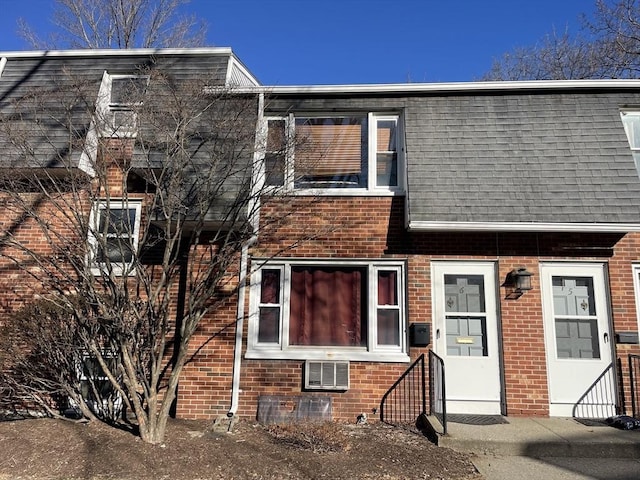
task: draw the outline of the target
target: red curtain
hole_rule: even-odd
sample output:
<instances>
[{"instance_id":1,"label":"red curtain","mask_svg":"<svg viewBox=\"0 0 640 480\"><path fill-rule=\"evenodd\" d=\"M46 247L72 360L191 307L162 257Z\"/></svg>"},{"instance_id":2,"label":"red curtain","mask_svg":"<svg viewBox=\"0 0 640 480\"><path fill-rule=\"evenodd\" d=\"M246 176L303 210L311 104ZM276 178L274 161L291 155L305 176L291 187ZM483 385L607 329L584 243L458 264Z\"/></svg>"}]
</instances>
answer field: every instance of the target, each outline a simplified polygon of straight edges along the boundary
<instances>
[{"instance_id":1,"label":"red curtain","mask_svg":"<svg viewBox=\"0 0 640 480\"><path fill-rule=\"evenodd\" d=\"M394 270L382 270L378 272L378 305L398 305L397 294L397 272Z\"/></svg>"},{"instance_id":2,"label":"red curtain","mask_svg":"<svg viewBox=\"0 0 640 480\"><path fill-rule=\"evenodd\" d=\"M262 271L261 292L261 296L260 300L261 304L270 304L275 306L260 306L260 314L258 338L259 342L275 343L279 341L280 311L280 270L270 269L265 269Z\"/></svg>"},{"instance_id":3,"label":"red curtain","mask_svg":"<svg viewBox=\"0 0 640 480\"><path fill-rule=\"evenodd\" d=\"M326 346L361 346L366 344L366 309L364 305L366 301L364 281L366 277L360 269L352 267L292 267L290 310L289 343L293 345Z\"/></svg>"},{"instance_id":4,"label":"red curtain","mask_svg":"<svg viewBox=\"0 0 640 480\"><path fill-rule=\"evenodd\" d=\"M383 345L399 345L399 311L395 309L386 310L384 309L377 309L377 318L378 344ZM378 305L398 305L397 271L393 270L382 270L378 272Z\"/></svg>"}]
</instances>

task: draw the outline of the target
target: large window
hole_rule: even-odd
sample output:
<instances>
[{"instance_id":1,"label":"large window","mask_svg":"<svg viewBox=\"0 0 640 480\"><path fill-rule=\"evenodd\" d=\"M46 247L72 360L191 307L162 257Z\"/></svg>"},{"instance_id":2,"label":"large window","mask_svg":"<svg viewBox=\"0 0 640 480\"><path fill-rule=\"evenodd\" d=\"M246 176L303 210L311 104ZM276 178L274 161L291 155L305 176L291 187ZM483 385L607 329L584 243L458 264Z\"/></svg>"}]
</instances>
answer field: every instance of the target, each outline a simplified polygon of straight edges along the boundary
<instances>
[{"instance_id":1,"label":"large window","mask_svg":"<svg viewBox=\"0 0 640 480\"><path fill-rule=\"evenodd\" d=\"M89 241L92 266L97 274L107 271L112 271L117 274L128 274L132 272L132 267L138 242L141 206L140 202L102 201L95 204L90 220L90 236Z\"/></svg>"},{"instance_id":2,"label":"large window","mask_svg":"<svg viewBox=\"0 0 640 480\"><path fill-rule=\"evenodd\" d=\"M281 358L406 361L404 297L403 264L396 262L312 262L293 261L269 262L253 274L251 295L248 358Z\"/></svg>"},{"instance_id":3,"label":"large window","mask_svg":"<svg viewBox=\"0 0 640 480\"><path fill-rule=\"evenodd\" d=\"M267 117L267 128L265 156L265 180L268 185L285 187L289 189L343 189L390 191L402 191L402 185L399 117L395 115L385 115L369 113L356 115Z\"/></svg>"}]
</instances>

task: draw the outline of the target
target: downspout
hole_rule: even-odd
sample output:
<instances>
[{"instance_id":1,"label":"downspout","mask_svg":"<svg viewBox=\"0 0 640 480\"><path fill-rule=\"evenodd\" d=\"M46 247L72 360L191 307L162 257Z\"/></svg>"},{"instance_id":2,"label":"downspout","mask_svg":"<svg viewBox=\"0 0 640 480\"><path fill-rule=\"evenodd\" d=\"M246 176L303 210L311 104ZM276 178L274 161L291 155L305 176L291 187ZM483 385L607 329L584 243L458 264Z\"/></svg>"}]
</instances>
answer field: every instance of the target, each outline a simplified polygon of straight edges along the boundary
<instances>
[{"instance_id":1,"label":"downspout","mask_svg":"<svg viewBox=\"0 0 640 480\"><path fill-rule=\"evenodd\" d=\"M249 248L257 242L258 238L260 199L259 193L262 188L264 180L264 174L260 171L253 178L252 193L248 208L253 230L253 235L242 247L241 252L237 306L234 354L232 381L231 404L226 416L232 418L236 415L239 402L243 336L246 296L246 282L249 275ZM258 105L255 148L254 149L254 166L263 164L264 147L260 147L264 142L263 110L264 106L264 94L260 93L258 97Z\"/></svg>"},{"instance_id":2,"label":"downspout","mask_svg":"<svg viewBox=\"0 0 640 480\"><path fill-rule=\"evenodd\" d=\"M242 347L245 309L246 287L246 281L248 274L248 250L257 240L257 236L253 236L250 240L243 245L241 253L239 279L238 300L236 322L234 357L232 380L232 385L231 404L230 409L227 413L227 417L234 417L237 411L239 401L242 352Z\"/></svg>"}]
</instances>

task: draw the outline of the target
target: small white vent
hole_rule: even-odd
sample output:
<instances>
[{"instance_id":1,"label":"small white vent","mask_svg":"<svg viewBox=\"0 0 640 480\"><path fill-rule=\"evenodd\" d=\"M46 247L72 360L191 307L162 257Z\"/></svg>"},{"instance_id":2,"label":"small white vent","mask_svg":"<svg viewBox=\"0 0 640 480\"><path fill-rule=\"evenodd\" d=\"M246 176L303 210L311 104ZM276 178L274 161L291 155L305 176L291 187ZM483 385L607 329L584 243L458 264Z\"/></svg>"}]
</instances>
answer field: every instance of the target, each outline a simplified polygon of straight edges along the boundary
<instances>
[{"instance_id":1,"label":"small white vent","mask_svg":"<svg viewBox=\"0 0 640 480\"><path fill-rule=\"evenodd\" d=\"M349 390L349 362L345 361L307 361L305 365L305 388L310 389L337 390Z\"/></svg>"}]
</instances>

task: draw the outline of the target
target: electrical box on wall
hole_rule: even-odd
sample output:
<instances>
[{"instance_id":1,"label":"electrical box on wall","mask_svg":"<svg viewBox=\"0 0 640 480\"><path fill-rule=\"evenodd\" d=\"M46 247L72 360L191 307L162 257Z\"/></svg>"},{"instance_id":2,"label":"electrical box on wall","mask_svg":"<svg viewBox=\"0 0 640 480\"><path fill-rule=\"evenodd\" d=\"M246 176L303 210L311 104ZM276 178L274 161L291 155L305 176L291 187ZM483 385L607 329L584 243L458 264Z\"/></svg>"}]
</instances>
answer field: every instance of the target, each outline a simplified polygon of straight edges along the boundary
<instances>
[{"instance_id":1,"label":"electrical box on wall","mask_svg":"<svg viewBox=\"0 0 640 480\"><path fill-rule=\"evenodd\" d=\"M616 335L617 339L617 343L622 344L637 344L639 340L638 332L629 331L631 332L617 332Z\"/></svg>"},{"instance_id":2,"label":"electrical box on wall","mask_svg":"<svg viewBox=\"0 0 640 480\"><path fill-rule=\"evenodd\" d=\"M423 347L427 346L431 342L430 329L430 323L414 323L410 325L410 345L417 347Z\"/></svg>"}]
</instances>

